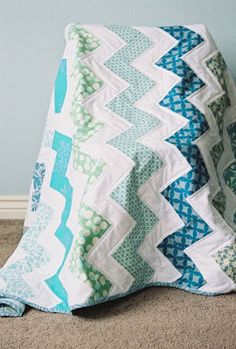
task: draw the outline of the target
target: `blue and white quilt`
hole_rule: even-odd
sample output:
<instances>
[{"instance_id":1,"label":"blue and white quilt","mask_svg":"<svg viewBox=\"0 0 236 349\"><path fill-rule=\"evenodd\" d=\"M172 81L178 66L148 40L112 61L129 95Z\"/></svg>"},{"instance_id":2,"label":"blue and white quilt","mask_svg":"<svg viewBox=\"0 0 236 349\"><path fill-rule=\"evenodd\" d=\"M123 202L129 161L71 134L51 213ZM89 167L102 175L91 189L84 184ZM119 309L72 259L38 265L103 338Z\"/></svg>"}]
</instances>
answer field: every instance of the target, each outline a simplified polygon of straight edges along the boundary
<instances>
[{"instance_id":1,"label":"blue and white quilt","mask_svg":"<svg viewBox=\"0 0 236 349\"><path fill-rule=\"evenodd\" d=\"M169 286L204 295L216 295L236 291L236 88L222 56L204 25L149 27L86 25L69 24L65 30L66 46L57 74L41 147L33 176L24 234L16 250L0 271L0 316L21 316L27 305L49 312L70 313L75 309L115 299L149 286Z\"/></svg>"}]
</instances>

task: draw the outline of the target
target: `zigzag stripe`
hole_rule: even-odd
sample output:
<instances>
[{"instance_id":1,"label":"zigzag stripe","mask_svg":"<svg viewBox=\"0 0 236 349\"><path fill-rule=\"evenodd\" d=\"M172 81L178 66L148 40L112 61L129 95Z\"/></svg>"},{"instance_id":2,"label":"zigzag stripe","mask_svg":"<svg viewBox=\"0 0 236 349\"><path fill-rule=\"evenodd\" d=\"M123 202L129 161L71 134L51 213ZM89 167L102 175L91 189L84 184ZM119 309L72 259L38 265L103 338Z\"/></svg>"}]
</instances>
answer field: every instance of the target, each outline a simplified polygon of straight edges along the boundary
<instances>
[{"instance_id":1,"label":"zigzag stripe","mask_svg":"<svg viewBox=\"0 0 236 349\"><path fill-rule=\"evenodd\" d=\"M175 40L165 34L161 29L146 27L144 28L138 28L155 42L155 46L137 59L133 64L136 68L155 80L156 86L147 94L136 103L136 107L152 114L161 119L162 123L159 127L146 135L140 140L159 154L165 160L165 164L145 185L140 192L141 199L148 204L159 219L157 226L153 230L145 239L143 243L140 247L139 252L144 258L155 270L155 274L153 275L152 282L172 282L180 278L181 274L173 265L155 246L164 239L168 235L183 227L184 223L173 208L161 194L164 189L179 176L188 172L191 168L189 164L185 158L178 150L165 140L187 124L187 120L178 114L170 113L156 104L156 99L161 100L167 93L173 85L173 80L177 82L179 78L175 76L165 82L165 86L162 86L161 97L160 95L159 82L163 77L163 69L157 69L153 63L158 59L163 56L166 51L172 47ZM169 219L165 220L168 214ZM175 162L172 161L175 157Z\"/></svg>"},{"instance_id":2,"label":"zigzag stripe","mask_svg":"<svg viewBox=\"0 0 236 349\"><path fill-rule=\"evenodd\" d=\"M73 122L76 128L76 132L73 136L73 165L75 169L87 175L88 175L88 182L87 186L91 185L102 172L103 170L104 164L96 159L81 151L82 144L95 134L104 125L91 116L83 105L85 99L91 96L102 87L103 83L93 72L87 65L83 63L82 57L88 53L92 52L100 46L98 40L87 31L79 26L72 25L72 26L68 32L68 36L69 40L75 40L76 44L76 56L72 76L76 82L75 91L73 96L71 113L70 114Z\"/></svg>"},{"instance_id":3,"label":"zigzag stripe","mask_svg":"<svg viewBox=\"0 0 236 349\"><path fill-rule=\"evenodd\" d=\"M110 252L114 250L121 239L130 230L134 223L133 220L125 210L121 210L119 206L109 195L115 185L123 179L130 171L134 162L125 155L106 143L108 139L114 137L130 127L126 121L116 117L112 111L106 107L106 104L116 96L127 88L127 82L122 80L115 74L110 71L104 64L114 53L126 44L114 33L102 26L87 25L83 27L98 38L103 44L90 55L84 58L84 62L98 73L100 77L104 82L104 88L94 97L85 102L86 109L105 124L99 132L86 142L86 153L90 154L98 158L102 158L107 165L104 170L103 174L94 184L92 190L86 193L86 203L92 207L104 217L108 217L112 224L109 230L103 234L90 251L86 259L105 275L108 279L112 281L112 287L109 292L109 296L126 292L135 278L113 258ZM106 205L100 205L103 201ZM102 254L104 258L99 258Z\"/></svg>"},{"instance_id":4,"label":"zigzag stripe","mask_svg":"<svg viewBox=\"0 0 236 349\"><path fill-rule=\"evenodd\" d=\"M218 165L222 158L224 152L227 148L227 146L225 150L223 136L224 118L226 110L232 105L229 98L224 75L227 70L226 64L220 52L216 52L214 55L209 58L206 62L207 67L215 77L221 88L223 93L216 99L207 104L212 113L215 119L218 129L220 140L210 149L210 154L214 163L216 174L219 181L220 181L220 174L218 170ZM226 209L226 197L224 192L222 188L221 188L212 199L212 204L223 217ZM232 190L236 192L236 185L233 186L235 176L236 166L235 167L236 161L230 165L226 167L223 173L223 177L227 186ZM231 132L233 124L230 124L227 128L227 132L232 146L233 148L233 140L231 137ZM232 151L234 150L232 147ZM227 213L225 216L227 217ZM232 226L232 222L230 222Z\"/></svg>"},{"instance_id":5,"label":"zigzag stripe","mask_svg":"<svg viewBox=\"0 0 236 349\"><path fill-rule=\"evenodd\" d=\"M127 155L134 160L135 164L132 170L119 186L112 193L112 198L120 204L135 220L136 224L126 238L112 255L112 256L134 276L135 280L131 289L135 289L144 285L148 282L153 274L153 270L148 263L141 258L137 251L146 236L157 222L158 219L140 199L138 195L138 190L152 175L158 171L162 164L160 158L145 146L137 142L137 139L158 126L159 120L153 116L138 109L132 105L153 87L155 83L130 65L133 60L153 45L152 41L140 32L131 27L109 26L108 28L122 38L127 44L109 59L105 63L106 66L130 84L126 90L112 100L107 106L115 113L130 122L133 126L118 136L107 142Z\"/></svg>"},{"instance_id":6,"label":"zigzag stripe","mask_svg":"<svg viewBox=\"0 0 236 349\"><path fill-rule=\"evenodd\" d=\"M54 308L55 311L68 311L69 306L68 303L68 294L60 280L59 277L70 250L73 238L73 234L66 224L69 216L72 202L72 198L73 190L68 178L66 177L66 173L72 149L72 140L71 138L56 131L55 130L54 137L52 147L57 153L51 178L50 187L57 191L64 196L65 200L65 204L64 209L61 216L61 222L59 226L56 231L55 235L65 248L64 257L56 273L51 277L45 281L49 288L63 301Z\"/></svg>"},{"instance_id":7,"label":"zigzag stripe","mask_svg":"<svg viewBox=\"0 0 236 349\"><path fill-rule=\"evenodd\" d=\"M213 73L222 89L225 93L210 103L208 106L212 113L215 119L218 129L220 140L210 149L210 154L214 163L217 178L220 182L220 177L217 168L220 160L224 151L223 138L223 125L224 117L226 109L230 106L230 101L228 96L225 82L224 78L224 74L227 69L227 67L221 54L218 51L216 54L206 61L206 65L209 70ZM223 217L226 206L226 197L221 187L217 192L212 199L212 204Z\"/></svg>"},{"instance_id":8,"label":"zigzag stripe","mask_svg":"<svg viewBox=\"0 0 236 349\"><path fill-rule=\"evenodd\" d=\"M208 130L208 125L203 114L193 105L188 100L189 96L203 87L204 84L181 57L198 46L204 41L200 35L187 28L179 26L161 28L179 41L177 45L168 52L155 64L172 72L182 78L180 82L172 88L160 103L160 105L180 114L189 120L187 126L183 128L172 136L166 140L175 145L184 156L190 164L192 168L187 174L179 178L165 189L162 194L171 204L186 225L180 230L165 238L158 247L162 252L174 265L181 272L182 276L175 284L183 287L200 288L205 282L201 274L190 258L183 252L186 248L211 232L210 227L199 217L190 204L186 201L187 197L191 195L202 187L208 182L209 178L203 159L197 146L193 142Z\"/></svg>"},{"instance_id":9,"label":"zigzag stripe","mask_svg":"<svg viewBox=\"0 0 236 349\"><path fill-rule=\"evenodd\" d=\"M105 164L93 158L88 154L81 151L82 144L87 141L100 129L105 126L84 108L85 98L93 95L103 85L103 81L98 79L94 74L88 65L83 63L83 59L86 53L90 53L96 50L100 45L98 39L88 31L80 26L72 26L69 35L69 39L76 39L76 58L72 75L76 81L76 85L73 97L72 104L71 118L76 127L76 131L73 137L73 164L75 169L88 175L88 180L86 190L92 185L102 172ZM80 205L79 219L78 222L80 227L78 237L75 242L70 261L70 271L85 283L88 279L93 290L88 300L88 304L92 304L101 299L106 297L111 287L111 282L94 266L88 260L88 254L95 244L109 228L110 224L100 215L93 210L82 201ZM90 75L81 90L80 75ZM86 215L90 215L91 225L87 225L89 221ZM95 83L90 80L96 79Z\"/></svg>"},{"instance_id":10,"label":"zigzag stripe","mask_svg":"<svg viewBox=\"0 0 236 349\"><path fill-rule=\"evenodd\" d=\"M209 130L197 140L197 144L205 161L211 180L197 192L187 198L187 200L202 219L208 224L212 231L207 237L188 247L184 251L192 260L200 271L206 282L199 290L203 292L227 292L235 286L230 281L219 269L211 256L212 246L214 246L214 250L220 249L222 245L232 238L232 230L212 207L209 200L216 191L218 187L219 178L213 166L218 162L218 153L216 159L211 159L212 153L210 144L216 144L219 140L219 136L222 135L222 120L227 103L227 98L223 93L223 85L222 72L224 76L225 67L222 63L215 46L205 26L199 25L193 27L204 37L204 44L196 50L192 52L184 58L187 63L195 72L199 78L204 78L205 86L191 97L191 102L198 107L198 109L208 117L209 126ZM217 202L217 210L220 206L224 210L222 203L224 199L221 191L217 191L217 196L214 197L214 202ZM228 122L228 115L225 115L225 121ZM213 112L209 116L209 108ZM213 69L208 69L210 64ZM226 167L220 165L219 168ZM219 132L216 132L218 126ZM217 282L215 276L215 275L217 275ZM227 159L227 156L222 157Z\"/></svg>"}]
</instances>

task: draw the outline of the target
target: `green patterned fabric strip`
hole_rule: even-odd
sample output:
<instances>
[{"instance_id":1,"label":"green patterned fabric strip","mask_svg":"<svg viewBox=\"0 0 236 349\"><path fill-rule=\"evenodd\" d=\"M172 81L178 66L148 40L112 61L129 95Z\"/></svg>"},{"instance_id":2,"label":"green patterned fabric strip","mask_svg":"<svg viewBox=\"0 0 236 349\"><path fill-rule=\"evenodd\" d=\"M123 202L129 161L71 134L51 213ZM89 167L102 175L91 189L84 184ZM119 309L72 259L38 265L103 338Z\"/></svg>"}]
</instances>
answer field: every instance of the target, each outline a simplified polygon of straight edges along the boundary
<instances>
[{"instance_id":1,"label":"green patterned fabric strip","mask_svg":"<svg viewBox=\"0 0 236 349\"><path fill-rule=\"evenodd\" d=\"M78 26L73 26L69 32L69 39L76 40L77 44L76 57L75 64L72 76L76 81L76 86L72 104L71 117L76 128L76 131L73 137L73 162L74 168L78 171L88 176L86 191L103 172L105 165L101 160L95 159L81 151L81 145L85 142L104 126L103 124L95 119L82 105L82 101L89 96L93 94L102 87L103 83L91 70L91 69L82 62L83 55L89 52L93 52L100 45L98 40L90 33L86 30ZM70 270L81 280L89 283L93 291L88 301L90 305L107 296L112 284L106 277L87 261L87 255L96 242L106 231L111 225L103 217L95 212L82 201L80 205L78 219L78 223L80 227L79 235L74 245L70 263Z\"/></svg>"}]
</instances>

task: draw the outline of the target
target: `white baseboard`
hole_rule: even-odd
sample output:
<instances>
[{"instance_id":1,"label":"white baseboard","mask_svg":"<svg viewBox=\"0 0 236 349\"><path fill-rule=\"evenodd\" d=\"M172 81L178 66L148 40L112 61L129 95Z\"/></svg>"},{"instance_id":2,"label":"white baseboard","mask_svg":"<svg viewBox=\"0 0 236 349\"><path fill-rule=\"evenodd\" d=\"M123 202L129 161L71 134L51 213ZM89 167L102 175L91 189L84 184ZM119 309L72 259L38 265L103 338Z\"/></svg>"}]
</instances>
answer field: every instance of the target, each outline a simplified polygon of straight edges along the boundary
<instances>
[{"instance_id":1,"label":"white baseboard","mask_svg":"<svg viewBox=\"0 0 236 349\"><path fill-rule=\"evenodd\" d=\"M25 217L28 203L29 197L25 195L0 195L0 219L24 219Z\"/></svg>"}]
</instances>

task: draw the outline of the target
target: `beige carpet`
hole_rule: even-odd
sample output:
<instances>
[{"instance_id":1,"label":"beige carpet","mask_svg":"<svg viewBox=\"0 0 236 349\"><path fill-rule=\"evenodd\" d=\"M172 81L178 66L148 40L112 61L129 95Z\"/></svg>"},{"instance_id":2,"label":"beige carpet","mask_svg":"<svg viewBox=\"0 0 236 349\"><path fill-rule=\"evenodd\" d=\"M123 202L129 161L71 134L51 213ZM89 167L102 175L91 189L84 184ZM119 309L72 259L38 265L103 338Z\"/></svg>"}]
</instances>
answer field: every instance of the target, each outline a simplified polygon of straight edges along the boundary
<instances>
[{"instance_id":1,"label":"beige carpet","mask_svg":"<svg viewBox=\"0 0 236 349\"><path fill-rule=\"evenodd\" d=\"M180 290L165 288L150 288L122 299L97 306L77 311L76 316L44 313L29 307L22 318L0 318L0 349L21 348L25 349L30 348L64 348L91 349L142 348L146 349L150 348L165 349L179 348L204 349L236 349L236 294L214 297L208 297L191 294ZM19 240L22 227L22 221L0 221L0 265L2 265L15 248Z\"/></svg>"}]
</instances>

